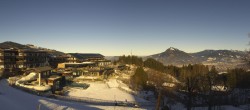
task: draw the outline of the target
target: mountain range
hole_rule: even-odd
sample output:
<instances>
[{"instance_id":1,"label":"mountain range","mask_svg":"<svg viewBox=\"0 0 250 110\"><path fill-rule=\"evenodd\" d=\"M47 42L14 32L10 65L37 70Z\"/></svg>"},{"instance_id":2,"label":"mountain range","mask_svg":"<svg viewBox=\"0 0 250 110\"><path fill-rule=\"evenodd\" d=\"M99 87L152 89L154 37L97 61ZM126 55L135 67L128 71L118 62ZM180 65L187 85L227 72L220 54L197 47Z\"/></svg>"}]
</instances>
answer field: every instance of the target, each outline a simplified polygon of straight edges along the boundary
<instances>
[{"instance_id":1,"label":"mountain range","mask_svg":"<svg viewBox=\"0 0 250 110\"><path fill-rule=\"evenodd\" d=\"M143 59L152 58L163 63L165 65L171 65L180 66L188 64L194 64L201 63L207 65L214 65L224 70L228 68L239 67L243 66L243 60L241 59L247 58L248 53L246 51L230 50L206 50L194 53L188 53L173 47L169 47L166 51L160 53L147 56L144 56ZM31 44L27 44L25 45L9 41L1 43L0 44L0 48L4 49L5 48L27 49L31 49L47 51L50 55L57 56L62 56L66 55L66 53L51 49L44 48L35 46ZM114 60L116 60L120 57L116 56L106 56L107 59Z\"/></svg>"},{"instance_id":2,"label":"mountain range","mask_svg":"<svg viewBox=\"0 0 250 110\"><path fill-rule=\"evenodd\" d=\"M146 58L153 58L156 60L161 62L165 65L173 65L180 66L188 64L195 64L199 63L207 65L214 65L224 70L228 68L237 67L242 66L243 62L243 59L247 57L248 53L244 51L232 50L206 50L194 53L187 53L176 48L170 47L165 51L161 53L156 54L145 57Z\"/></svg>"}]
</instances>

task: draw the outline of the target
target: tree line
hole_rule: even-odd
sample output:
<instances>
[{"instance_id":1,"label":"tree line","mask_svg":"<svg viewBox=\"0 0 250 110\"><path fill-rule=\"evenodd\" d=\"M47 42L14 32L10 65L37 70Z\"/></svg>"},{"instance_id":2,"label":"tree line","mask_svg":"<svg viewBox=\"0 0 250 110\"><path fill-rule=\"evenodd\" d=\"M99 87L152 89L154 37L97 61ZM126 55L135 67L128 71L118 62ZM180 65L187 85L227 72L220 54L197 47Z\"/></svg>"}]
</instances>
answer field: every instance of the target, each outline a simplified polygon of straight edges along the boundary
<instances>
[{"instance_id":1,"label":"tree line","mask_svg":"<svg viewBox=\"0 0 250 110\"><path fill-rule=\"evenodd\" d=\"M160 62L154 59L150 58L146 59L144 62L142 58L135 56L123 56L118 59L118 63L133 64L139 67L136 71L132 79L137 86L139 85L143 88L147 88L146 81L149 80L155 81L155 83L161 83L157 85L160 86L165 81L163 75L164 74L169 74L173 76L178 79L182 83L178 86L177 90L182 90L186 96L183 101L187 108L189 110L193 107L198 96L202 99L205 104L208 105L208 109L211 110L216 103L216 99L218 99L215 92L220 90L216 89L217 86L224 87L224 89L231 90L235 88L242 88L240 89L250 88L250 72L240 68L230 69L227 70L227 73L223 74L219 74L215 66L210 67L202 64L184 65L182 67L178 67L171 65L165 66ZM158 72L149 71L155 74L154 77L148 77L148 73L145 72L142 67L146 67L157 71Z\"/></svg>"},{"instance_id":2,"label":"tree line","mask_svg":"<svg viewBox=\"0 0 250 110\"><path fill-rule=\"evenodd\" d=\"M200 77L206 75L210 75L212 74L215 81L221 85L225 85L232 88L250 88L249 81L250 83L250 75L249 71L247 71L241 68L229 69L228 69L226 74L221 74L219 75L217 70L216 70L215 66L208 67L207 65L200 64L196 64L190 65L192 64L186 65L181 66L183 67L179 67L172 65L168 65L166 66L162 63L152 58L147 58L144 62L143 59L141 57L135 56L121 56L116 62L127 64L131 64L135 65L139 67L145 67L167 74L169 74L175 77L181 81L188 77Z\"/></svg>"}]
</instances>

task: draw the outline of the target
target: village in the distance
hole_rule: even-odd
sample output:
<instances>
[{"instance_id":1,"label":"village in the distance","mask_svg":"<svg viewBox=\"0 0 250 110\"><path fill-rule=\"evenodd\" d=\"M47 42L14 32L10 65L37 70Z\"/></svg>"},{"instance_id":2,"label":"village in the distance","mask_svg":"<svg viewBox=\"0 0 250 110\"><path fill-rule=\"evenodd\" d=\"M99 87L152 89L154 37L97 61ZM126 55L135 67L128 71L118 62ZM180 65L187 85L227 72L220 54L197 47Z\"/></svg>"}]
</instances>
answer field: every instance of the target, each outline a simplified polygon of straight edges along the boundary
<instances>
[{"instance_id":1,"label":"village in the distance","mask_svg":"<svg viewBox=\"0 0 250 110\"><path fill-rule=\"evenodd\" d=\"M9 41L0 43L0 66L1 70L0 75L1 80L0 85L0 103L6 110L10 108L17 109L36 109L40 110L55 109L145 109L157 109L170 110L189 109L202 110L207 108L213 110L225 110L230 109L234 110L249 109L250 94L249 90L250 76L247 59L248 52L228 50L207 50L192 54L184 52L172 47L168 49L163 53L140 57L131 55L127 56L113 56L106 57L98 53L65 53L55 50L40 47L29 44L21 44ZM221 67L223 63L232 65L224 69ZM166 62L172 62L172 64L164 64L163 59ZM12 106L11 103L20 103ZM8 99L9 103L4 102ZM181 62L189 62L186 64Z\"/></svg>"}]
</instances>

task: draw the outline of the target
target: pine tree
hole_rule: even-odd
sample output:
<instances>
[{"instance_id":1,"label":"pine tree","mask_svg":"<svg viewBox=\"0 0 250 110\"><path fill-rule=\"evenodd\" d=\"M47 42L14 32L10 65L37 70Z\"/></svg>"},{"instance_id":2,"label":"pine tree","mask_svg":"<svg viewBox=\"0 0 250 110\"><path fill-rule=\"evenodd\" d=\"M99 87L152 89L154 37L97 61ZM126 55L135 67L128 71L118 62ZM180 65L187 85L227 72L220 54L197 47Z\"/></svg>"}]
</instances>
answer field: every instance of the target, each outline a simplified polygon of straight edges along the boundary
<instances>
[{"instance_id":1,"label":"pine tree","mask_svg":"<svg viewBox=\"0 0 250 110\"><path fill-rule=\"evenodd\" d=\"M142 89L146 87L146 84L148 80L148 76L146 72L144 71L142 67L138 67L135 72L135 73L132 77L132 82L134 82L135 89Z\"/></svg>"}]
</instances>

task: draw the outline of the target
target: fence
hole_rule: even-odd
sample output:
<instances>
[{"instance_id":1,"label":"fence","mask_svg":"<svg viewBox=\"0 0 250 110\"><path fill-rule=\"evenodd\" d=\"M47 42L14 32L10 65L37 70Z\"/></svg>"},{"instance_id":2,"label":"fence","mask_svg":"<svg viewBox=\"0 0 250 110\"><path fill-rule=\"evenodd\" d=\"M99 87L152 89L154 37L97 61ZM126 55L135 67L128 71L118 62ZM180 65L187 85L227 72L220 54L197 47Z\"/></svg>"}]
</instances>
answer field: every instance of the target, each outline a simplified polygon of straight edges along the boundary
<instances>
[{"instance_id":1,"label":"fence","mask_svg":"<svg viewBox=\"0 0 250 110\"><path fill-rule=\"evenodd\" d=\"M14 85L11 86L18 89L32 94L41 96L51 98L62 100L69 101L80 102L87 103L95 105L112 106L123 106L134 107L138 105L139 106L153 106L155 105L151 102L144 102L128 101L117 101L97 99L86 97L80 97L68 96L64 96L52 94L48 95L47 92L40 92L33 90L29 89Z\"/></svg>"},{"instance_id":2,"label":"fence","mask_svg":"<svg viewBox=\"0 0 250 110\"><path fill-rule=\"evenodd\" d=\"M97 99L85 97L79 97L67 96L53 95L52 97L56 99L68 101L72 101L79 102L88 103L96 105L111 106L117 105L128 106L133 107L137 105L142 106L154 106L154 104L150 102L143 102L127 101L115 101L107 100Z\"/></svg>"}]
</instances>

